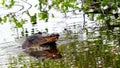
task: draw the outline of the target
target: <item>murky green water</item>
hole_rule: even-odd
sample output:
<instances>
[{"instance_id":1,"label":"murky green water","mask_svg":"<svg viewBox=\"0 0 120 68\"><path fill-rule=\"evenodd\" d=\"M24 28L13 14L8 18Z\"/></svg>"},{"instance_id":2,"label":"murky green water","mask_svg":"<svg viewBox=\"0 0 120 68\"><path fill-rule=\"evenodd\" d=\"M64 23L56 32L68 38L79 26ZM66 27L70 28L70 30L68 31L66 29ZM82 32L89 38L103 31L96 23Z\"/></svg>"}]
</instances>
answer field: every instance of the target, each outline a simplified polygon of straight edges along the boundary
<instances>
[{"instance_id":1,"label":"murky green water","mask_svg":"<svg viewBox=\"0 0 120 68\"><path fill-rule=\"evenodd\" d=\"M41 59L37 59L24 53L21 48L21 44L23 41L23 39L21 38L15 42L12 42L4 44L0 47L1 49L1 59L3 59L3 61L1 63L1 68L5 66L9 68L118 68L120 67L119 63L120 63L119 47L116 47L116 42L113 42L115 41L111 39L111 40L106 39L106 37L107 35L103 33L107 33L104 31L91 31L90 29L90 32L86 30L85 34L87 34L86 37L87 35L86 39L82 39L83 37L81 36L83 36L79 31L77 32L69 30L62 33L61 32L61 36L58 42L57 42L59 46L58 47L63 57L64 58L52 60L51 59L47 59L44 61L39 60Z\"/></svg>"},{"instance_id":2,"label":"murky green water","mask_svg":"<svg viewBox=\"0 0 120 68\"><path fill-rule=\"evenodd\" d=\"M89 28L90 25L86 26L83 30L79 24L72 23L74 24L69 25L64 29L67 29L62 31L64 32L60 32L60 37L57 43L58 44L58 48L60 51L63 57L60 59L50 60L52 59L47 59L44 61L43 61L39 59L35 59L37 58L27 55L29 54L24 53L21 47L22 44L25 39L25 37L22 37L21 32L23 30L19 30L15 33L19 32L18 34L19 34L18 37L17 36L13 36L17 38L13 40L15 41L13 41L2 43L0 45L0 60L1 58L0 64L0 68L37 68L118 68L120 67L119 63L120 65L120 52L119 43L118 38L119 40L119 35L117 32L117 31L120 32L116 29L115 31L116 33L111 34L111 32L105 28L96 27L96 26ZM15 35L17 35L16 33ZM25 34L24 36L26 36ZM31 34L31 31L30 32Z\"/></svg>"}]
</instances>

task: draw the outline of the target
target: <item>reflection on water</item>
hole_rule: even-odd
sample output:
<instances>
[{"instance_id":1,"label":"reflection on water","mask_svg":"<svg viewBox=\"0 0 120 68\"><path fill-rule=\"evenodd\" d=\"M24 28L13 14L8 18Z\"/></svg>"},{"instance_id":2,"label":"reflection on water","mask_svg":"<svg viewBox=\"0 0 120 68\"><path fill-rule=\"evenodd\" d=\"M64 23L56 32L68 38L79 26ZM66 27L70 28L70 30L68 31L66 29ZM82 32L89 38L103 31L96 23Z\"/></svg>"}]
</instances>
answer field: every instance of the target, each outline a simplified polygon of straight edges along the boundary
<instances>
[{"instance_id":1,"label":"reflection on water","mask_svg":"<svg viewBox=\"0 0 120 68\"><path fill-rule=\"evenodd\" d=\"M1 31L6 33L6 37L4 33L3 37L1 37L3 42L1 42L0 49L0 58L2 59L0 62L0 66L1 68L5 67L14 68L19 67L28 68L40 68L42 67L47 68L51 67L52 68L60 68L61 66L64 68L68 67L69 68L73 67L74 68L119 68L120 56L120 49L118 39L119 39L118 36L120 36L116 33L111 34L110 30L108 30L103 27L102 28L97 26L98 25L100 25L96 22L90 22L85 23L86 28L83 29L82 25L80 24L83 22L78 19L78 22L73 22L66 21L71 19L67 18L66 19L65 22L60 22L66 18L62 18L61 17L61 21L55 22L53 24L47 23L40 23L36 25L34 26L36 27L31 26L27 26L31 24L25 24L24 27L26 28L22 29L22 28L17 29L13 29L13 27L12 26L12 30L8 30L8 32L7 32L3 30L3 27L1 27ZM39 60L24 53L21 48L21 45L25 38L22 37L21 33L24 29L24 35L26 31L25 29L27 28L28 34L29 35L33 34L32 33L32 32L43 31L47 31L45 30L46 28L48 29L48 33L57 32L60 34L60 38L57 43L60 51L63 57L63 58L55 60L47 60L43 61L43 62ZM8 38L14 38L9 40ZM8 41L4 41L3 39L5 39ZM34 31L32 30L34 27ZM11 33L9 34L7 34L7 33ZM88 24L90 23L91 25ZM117 31L119 32L116 28ZM74 17L73 20L74 21Z\"/></svg>"},{"instance_id":2,"label":"reflection on water","mask_svg":"<svg viewBox=\"0 0 120 68\"><path fill-rule=\"evenodd\" d=\"M22 55L26 54L22 52L21 46L22 44L25 39L26 38L22 38L22 33L23 31L25 37L26 32L26 28L28 32L28 35L31 35L33 31L34 33L35 33L39 31L46 32L45 28L46 29L47 28L48 29L48 33L58 33L60 34L60 38L58 42L57 41L58 45L64 44L75 41L72 38L76 37L74 36L79 37L79 40L82 40L83 38L82 24L82 20L81 20L77 17L72 19L70 18L61 18L49 19L51 20L47 23L42 22L37 24L33 27L32 25L28 23L24 25L24 28L14 28L13 25L12 25L8 23L1 25L0 26L0 33L1 31L0 36L1 36L0 43L0 56L1 60L0 63L0 67L8 68L6 67L10 65L8 64L10 57L16 57L22 54ZM79 34L79 35L77 34L78 32ZM34 31L33 30L34 28Z\"/></svg>"},{"instance_id":3,"label":"reflection on water","mask_svg":"<svg viewBox=\"0 0 120 68\"><path fill-rule=\"evenodd\" d=\"M14 41L3 44L0 45L0 59L1 59L0 63L0 67L4 67L5 65L5 68L7 68L9 60L8 60L10 56L16 56L21 53L22 53L22 50L18 47L22 45L21 44L17 42L17 44L15 41L13 42Z\"/></svg>"},{"instance_id":4,"label":"reflection on water","mask_svg":"<svg viewBox=\"0 0 120 68\"><path fill-rule=\"evenodd\" d=\"M78 39L80 41L82 41L86 39L86 34L84 30L82 30L83 28L83 16L82 12L79 12L79 15L75 15L71 12L66 16L68 17L62 17L64 16L63 14L57 15L58 16L54 18L50 18L48 22L39 21L39 23L33 26L32 24L28 23L24 24L23 27L25 28L14 28L14 26L10 24L5 23L7 24L0 25L0 32L3 32L1 33L0 34L1 37L0 42L0 58L2 58L2 60L0 62L0 66L1 68L9 66L11 68L16 67L21 65L26 68L27 67L26 65L30 66L30 64L32 65L33 63L33 67L30 68L34 68L34 65L38 64L40 65L42 64L37 61L37 63L34 64L34 62L36 62L36 60L34 61L35 58L32 57L33 60L29 59L32 58L24 53L23 52L21 48L21 45L25 39L26 38L22 38L22 36L26 36L26 34L31 35L33 31L33 33L35 33L39 31L51 33L58 33L60 34L60 38L57 43L57 44L62 46L63 44L63 48L60 48L60 50L64 52L62 52L64 58L61 60L57 62L58 61L53 62L49 61L52 63L58 62L58 66L62 66L62 64L59 65L59 63L63 62L64 59L66 65L67 64L69 63L67 62L71 62L70 59L75 59L73 55L75 54L75 55L77 54L73 52L77 49L78 52L82 52L81 51L79 48L75 48L84 44L78 43ZM87 26L91 27L90 25L86 24L86 26L89 25ZM77 43L71 43L74 42L77 41ZM69 45L72 47L67 46L67 45ZM63 49L66 48L68 49ZM55 10L54 12L56 12ZM64 46L66 46L65 48ZM56 68L58 68L57 66ZM87 22L87 19L86 20ZM70 56L72 57L69 57ZM27 64L24 64L25 63Z\"/></svg>"},{"instance_id":5,"label":"reflection on water","mask_svg":"<svg viewBox=\"0 0 120 68\"><path fill-rule=\"evenodd\" d=\"M13 35L14 32L11 30L11 25L8 23L4 24L0 24L0 43L2 43L12 41L14 40L14 37L10 37Z\"/></svg>"}]
</instances>

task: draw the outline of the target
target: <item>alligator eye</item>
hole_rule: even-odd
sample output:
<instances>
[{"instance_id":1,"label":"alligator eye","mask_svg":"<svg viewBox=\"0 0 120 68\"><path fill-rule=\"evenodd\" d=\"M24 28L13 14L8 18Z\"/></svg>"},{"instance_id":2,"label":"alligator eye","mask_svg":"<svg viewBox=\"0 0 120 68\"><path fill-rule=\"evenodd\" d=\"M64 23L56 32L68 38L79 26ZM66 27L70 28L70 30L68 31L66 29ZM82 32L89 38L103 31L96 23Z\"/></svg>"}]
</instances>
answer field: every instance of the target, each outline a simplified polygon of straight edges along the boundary
<instances>
[{"instance_id":1,"label":"alligator eye","mask_svg":"<svg viewBox=\"0 0 120 68\"><path fill-rule=\"evenodd\" d=\"M29 42L31 42L36 39L38 38L35 36L30 36L28 39Z\"/></svg>"}]
</instances>

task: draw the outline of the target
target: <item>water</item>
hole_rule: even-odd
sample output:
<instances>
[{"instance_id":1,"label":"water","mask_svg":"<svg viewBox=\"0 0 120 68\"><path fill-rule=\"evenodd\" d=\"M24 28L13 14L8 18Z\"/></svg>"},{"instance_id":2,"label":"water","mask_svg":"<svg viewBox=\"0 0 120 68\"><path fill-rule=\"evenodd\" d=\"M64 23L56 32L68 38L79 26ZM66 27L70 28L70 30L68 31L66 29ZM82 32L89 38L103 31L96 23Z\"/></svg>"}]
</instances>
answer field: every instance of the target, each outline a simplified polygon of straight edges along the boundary
<instances>
[{"instance_id":1,"label":"water","mask_svg":"<svg viewBox=\"0 0 120 68\"><path fill-rule=\"evenodd\" d=\"M35 29L35 34L38 30L39 31L45 32L46 30L45 31L46 27L48 29L48 33L58 33L62 36L60 36L60 40L62 41L58 41L58 44L63 44L71 42L73 42L72 39L68 40L66 40L66 41L61 38L65 36L61 35L63 34L63 32L68 32L63 30L66 29L69 31L71 31L75 33L79 33L77 32L82 33L79 36L81 41L85 35L83 35L82 27L83 25L82 17L83 19L82 14L82 13L79 15L73 15L72 13L68 15L72 16L71 15L75 18L69 17L65 17L67 18L63 17L59 18L60 17L54 18L50 18L48 22L46 23L42 21L34 26L34 27L29 23L27 23L23 25L25 31L26 27L29 33L30 36L31 34L32 29ZM14 26L13 25L9 23L4 23L6 24L1 24L0 27L0 33L1 31L0 36L0 60L1 58L0 64L0 68L4 68L2 67L7 68L9 65L9 61L10 57L16 57L21 54L25 55L24 54L21 48L21 46L23 42L25 39L24 37L23 39L21 33L22 29L20 28L14 28Z\"/></svg>"},{"instance_id":2,"label":"water","mask_svg":"<svg viewBox=\"0 0 120 68\"><path fill-rule=\"evenodd\" d=\"M87 52L90 49L86 47L89 45L81 43L80 43L81 41L86 40L86 33L84 29L83 30L83 26L86 26L86 28L93 27L91 26L95 26L96 22L95 24L94 22L89 20L89 17L88 19L86 15L85 18L85 24L84 21L83 12L76 11L76 14L75 14L72 12L68 12L66 17L65 14L61 13L58 11L54 9L53 9L49 11L49 13L53 13L55 14L55 18L49 18L48 22L42 21L43 20L39 21L37 20L38 23L33 26L30 21L23 25L24 28L15 28L14 24L10 24L9 22L0 25L0 45L0 60L1 58L0 64L0 68L9 68L7 67L13 68L17 67L18 68L24 67L25 68L31 67L32 68L36 68L40 66L40 67L42 66L45 67L49 66L55 68L59 68L57 67L53 67L57 65L60 67L62 66L66 68L68 66L72 67L73 66L74 68L78 65L80 68L79 63L85 67L87 64L90 65L86 62L90 62L86 60L88 55ZM32 29L34 29L34 33L39 32L37 31L46 32L46 29L48 29L48 33L58 33L60 34L60 38L57 43L57 44L62 46L60 49L60 51L62 51L63 58L59 60L47 61L45 62L47 63L48 61L48 66L47 64L44 66L44 62L43 65L37 58L37 61L34 57L28 56L30 55L25 54L21 48L22 44L25 39L26 38L22 36L21 32L23 31L25 36L26 28L28 32L28 35L31 35L32 33ZM13 11L10 11L14 9L15 9L14 13L15 12L19 10L18 7L21 8L24 6L26 6L22 11L16 13L18 19L20 17L25 19L30 20L28 16L23 13L25 11L31 7L30 12L31 16L32 15L36 12L38 12L38 10L34 9L34 7L32 7L28 4L22 0L20 0L18 1L22 3L17 3L20 5L24 5L22 6L18 6L14 7L9 11L9 10L4 10L9 12L5 13L0 14L2 15L7 14ZM29 3L32 3L33 6L36 5L33 3L38 1L37 0L33 2L29 0ZM85 61L86 61L85 64L81 64ZM89 31L92 31L92 29L90 28ZM79 62L76 62L76 60L79 60ZM34 10L35 12L32 11ZM85 47L82 46L84 45ZM98 61L93 61L96 62ZM21 15L22 14L24 15Z\"/></svg>"}]
</instances>

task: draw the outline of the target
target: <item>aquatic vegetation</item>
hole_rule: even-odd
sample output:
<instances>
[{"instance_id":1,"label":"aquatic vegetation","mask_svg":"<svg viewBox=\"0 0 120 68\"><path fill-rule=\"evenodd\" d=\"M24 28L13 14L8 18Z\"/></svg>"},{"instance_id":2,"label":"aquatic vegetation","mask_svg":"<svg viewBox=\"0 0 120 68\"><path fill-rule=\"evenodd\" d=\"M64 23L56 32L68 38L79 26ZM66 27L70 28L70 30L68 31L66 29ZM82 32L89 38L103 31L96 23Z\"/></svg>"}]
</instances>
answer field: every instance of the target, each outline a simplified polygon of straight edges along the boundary
<instances>
[{"instance_id":1,"label":"aquatic vegetation","mask_svg":"<svg viewBox=\"0 0 120 68\"><path fill-rule=\"evenodd\" d=\"M60 44L57 46L63 57L59 59L49 59L41 60L40 58L38 59L34 57L25 54L21 54L16 57L10 57L8 67L9 68L19 67L24 68L118 68L120 67L119 62L120 64L120 58L118 42L116 38L117 38L115 34L111 34L110 31L104 28L96 28L96 30L95 31L91 31L87 29L85 31L86 35L86 39L82 40L79 40L79 33L75 33L68 30L66 34L65 32L62 37L58 40L58 43L64 41L66 43Z\"/></svg>"},{"instance_id":2,"label":"aquatic vegetation","mask_svg":"<svg viewBox=\"0 0 120 68\"><path fill-rule=\"evenodd\" d=\"M61 52L61 53L63 56L64 57L60 59L50 60L52 59L47 59L43 61L39 59L37 59L28 55L18 55L18 57L11 57L10 60L9 64L9 68L19 67L24 68L43 68L41 67L48 68L72 68L70 67L75 68L98 68L100 67L105 68L109 67L114 68L119 68L120 66L119 64L120 60L120 56L119 54L115 54L115 53L111 51L114 47L114 46L105 45L101 45L100 43L100 40L99 40L97 41L96 41L92 43L91 44L88 40L87 42L85 41L81 41L83 42L76 41L65 44L60 45L59 48ZM97 45L93 45L93 43L97 44ZM86 46L85 46L86 44L90 44ZM100 45L98 45L99 43Z\"/></svg>"}]
</instances>

